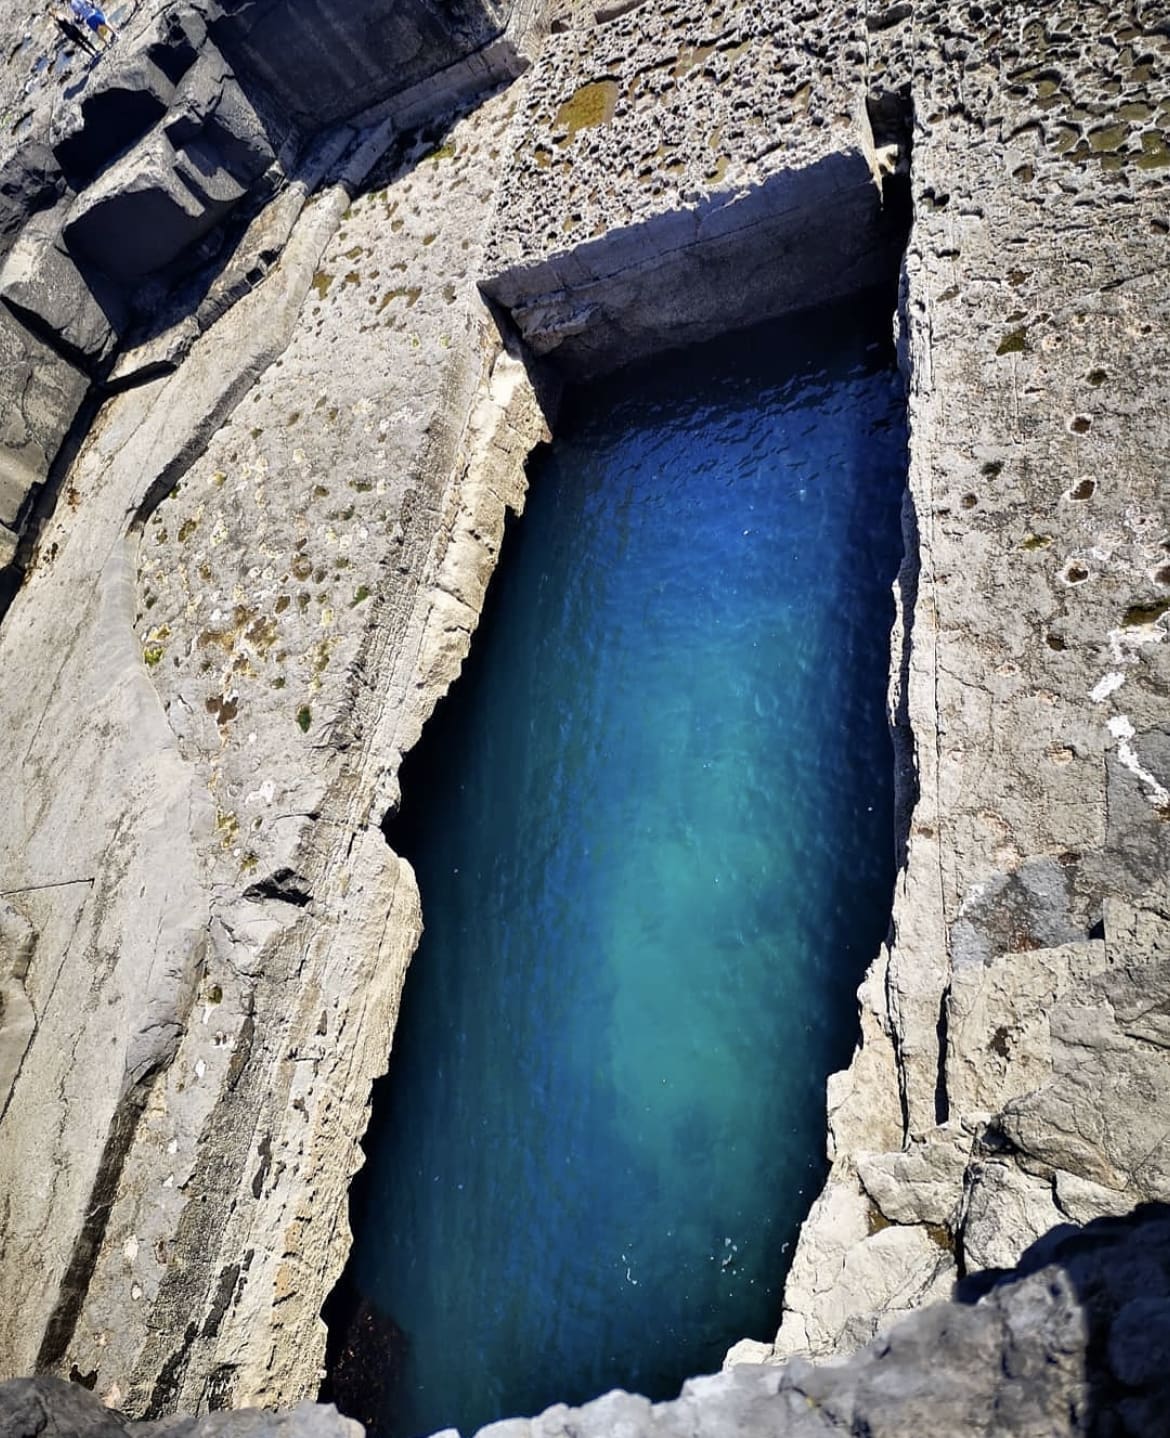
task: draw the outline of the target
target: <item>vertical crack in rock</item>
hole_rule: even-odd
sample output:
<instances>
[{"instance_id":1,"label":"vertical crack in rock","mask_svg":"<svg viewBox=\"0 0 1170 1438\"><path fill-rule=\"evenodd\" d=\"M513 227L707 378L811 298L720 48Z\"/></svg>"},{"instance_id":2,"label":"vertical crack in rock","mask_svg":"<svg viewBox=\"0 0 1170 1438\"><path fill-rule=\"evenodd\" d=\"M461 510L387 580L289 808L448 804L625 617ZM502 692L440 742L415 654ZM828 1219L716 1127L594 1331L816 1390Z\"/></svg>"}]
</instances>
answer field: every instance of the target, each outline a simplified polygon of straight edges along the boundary
<instances>
[{"instance_id":1,"label":"vertical crack in rock","mask_svg":"<svg viewBox=\"0 0 1170 1438\"><path fill-rule=\"evenodd\" d=\"M77 1235L65 1274L59 1286L57 1303L50 1313L36 1361L36 1372L51 1372L60 1365L66 1354L88 1292L90 1278L104 1239L126 1158L155 1083L167 1067L168 1059L160 1062L130 1088L119 1102L110 1121L105 1143L86 1207L86 1218Z\"/></svg>"}]
</instances>

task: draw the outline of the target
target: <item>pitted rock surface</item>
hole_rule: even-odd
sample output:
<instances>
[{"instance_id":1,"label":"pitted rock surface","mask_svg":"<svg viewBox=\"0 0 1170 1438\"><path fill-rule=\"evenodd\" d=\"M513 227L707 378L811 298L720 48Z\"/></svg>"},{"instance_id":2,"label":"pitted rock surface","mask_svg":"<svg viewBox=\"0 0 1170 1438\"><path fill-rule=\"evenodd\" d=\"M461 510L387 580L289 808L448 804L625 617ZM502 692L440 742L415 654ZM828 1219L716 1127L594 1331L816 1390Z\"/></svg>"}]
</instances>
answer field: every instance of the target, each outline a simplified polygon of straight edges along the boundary
<instances>
[{"instance_id":1,"label":"pitted rock surface","mask_svg":"<svg viewBox=\"0 0 1170 1438\"><path fill-rule=\"evenodd\" d=\"M1159 1004L1168 938L1166 721L1170 674L1165 618L1170 602L1164 474L1150 437L1165 425L1149 376L1167 368L1167 298L1161 280L1170 198L1162 151L1170 105L1170 36L1156 11L1098 4L1050 7L1040 19L1016 7L923 6L880 34L892 75L908 72L915 57L914 226L906 258L902 323L912 430L908 535L919 562L905 572L904 667L893 675L892 712L913 733L913 764L903 782L917 796L895 900L893 944L862 992L864 1044L850 1071L830 1082L831 1177L804 1230L789 1280L777 1354L847 1350L938 1289L933 1271L911 1281L887 1263L888 1221L944 1221L939 1237L957 1270L1013 1263L1023 1246L1060 1219L1124 1211L1137 1200L1170 1197L1156 1114L1168 1096L1161 1052L1119 1015ZM901 1136L893 1154L874 1158L874 1132ZM843 1224L858 1236L841 1257Z\"/></svg>"},{"instance_id":2,"label":"pitted rock surface","mask_svg":"<svg viewBox=\"0 0 1170 1438\"><path fill-rule=\"evenodd\" d=\"M488 254L487 293L507 308L529 347L576 377L613 368L641 355L853 293L889 277L904 239L899 205L881 193L883 178L906 163L900 123L874 132L867 33L860 10L849 7L794 12L788 4L727 1L707 8L641 6L599 24L572 26L548 40L535 64L512 146Z\"/></svg>"}]
</instances>

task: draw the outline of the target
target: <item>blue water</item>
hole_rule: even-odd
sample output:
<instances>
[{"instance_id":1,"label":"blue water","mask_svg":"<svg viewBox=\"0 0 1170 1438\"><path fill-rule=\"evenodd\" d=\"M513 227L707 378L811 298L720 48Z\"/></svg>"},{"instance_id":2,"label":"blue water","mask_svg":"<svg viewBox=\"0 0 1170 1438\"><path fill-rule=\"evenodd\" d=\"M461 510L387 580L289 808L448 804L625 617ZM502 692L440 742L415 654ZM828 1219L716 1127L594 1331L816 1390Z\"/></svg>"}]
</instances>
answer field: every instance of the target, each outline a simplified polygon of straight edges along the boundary
<instances>
[{"instance_id":1,"label":"blue water","mask_svg":"<svg viewBox=\"0 0 1170 1438\"><path fill-rule=\"evenodd\" d=\"M905 465L904 404L887 343L889 310L856 305L655 361L575 394L552 447L533 467L528 513L512 530L471 662L403 773L405 808L390 837L417 865L427 929L409 976L388 1080L378 1092L367 1173L356 1191L348 1340L335 1328L336 1396L384 1438L475 1426L621 1386L662 1399L691 1374L716 1368L731 1341L774 1332L791 1243L823 1174L825 1075L848 1058L855 1034L854 989L887 930L893 877L892 760L883 705Z\"/></svg>"}]
</instances>

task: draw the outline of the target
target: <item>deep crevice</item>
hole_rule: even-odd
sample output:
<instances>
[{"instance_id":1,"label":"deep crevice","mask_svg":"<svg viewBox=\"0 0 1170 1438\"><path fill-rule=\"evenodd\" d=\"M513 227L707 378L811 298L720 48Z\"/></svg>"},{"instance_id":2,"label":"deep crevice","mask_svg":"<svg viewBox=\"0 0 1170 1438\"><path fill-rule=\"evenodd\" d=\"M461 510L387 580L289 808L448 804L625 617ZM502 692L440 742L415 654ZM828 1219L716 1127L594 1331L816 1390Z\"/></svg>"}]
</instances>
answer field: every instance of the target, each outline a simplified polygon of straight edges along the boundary
<instances>
[{"instance_id":1,"label":"deep crevice","mask_svg":"<svg viewBox=\"0 0 1170 1438\"><path fill-rule=\"evenodd\" d=\"M242 897L247 899L283 902L301 908L308 906L314 900L307 878L286 866L246 888Z\"/></svg>"},{"instance_id":2,"label":"deep crevice","mask_svg":"<svg viewBox=\"0 0 1170 1438\"><path fill-rule=\"evenodd\" d=\"M940 1000L938 1017L936 1027L937 1051L937 1067L934 1103L936 1124L940 1126L946 1124L950 1118L949 1099L946 1078L946 1068L948 1041L948 1005L950 993L949 983L944 990Z\"/></svg>"}]
</instances>

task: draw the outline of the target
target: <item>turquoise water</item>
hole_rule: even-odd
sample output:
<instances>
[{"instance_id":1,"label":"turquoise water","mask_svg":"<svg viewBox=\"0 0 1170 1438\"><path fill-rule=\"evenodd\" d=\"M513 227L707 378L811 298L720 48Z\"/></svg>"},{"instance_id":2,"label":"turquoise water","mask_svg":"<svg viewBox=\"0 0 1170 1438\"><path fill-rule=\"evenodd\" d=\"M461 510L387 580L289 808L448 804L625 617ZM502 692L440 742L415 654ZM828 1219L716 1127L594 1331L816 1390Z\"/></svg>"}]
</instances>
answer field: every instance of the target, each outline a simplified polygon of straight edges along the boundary
<instances>
[{"instance_id":1,"label":"turquoise water","mask_svg":"<svg viewBox=\"0 0 1170 1438\"><path fill-rule=\"evenodd\" d=\"M770 327L623 372L572 397L555 444L533 467L528 513L511 531L471 662L403 773L404 808L389 837L417 866L428 929L410 972L388 1080L378 1089L367 1171L354 1194L356 1244L334 1328L334 1396L384 1438L475 1426L619 1387L671 1397L687 1375L716 1368L731 1341L774 1332L791 1242L823 1175L825 1075L848 1058L855 1032L854 989L887 930L893 877L892 760L883 704L905 464L904 405L888 346L889 309L856 307Z\"/></svg>"}]
</instances>

